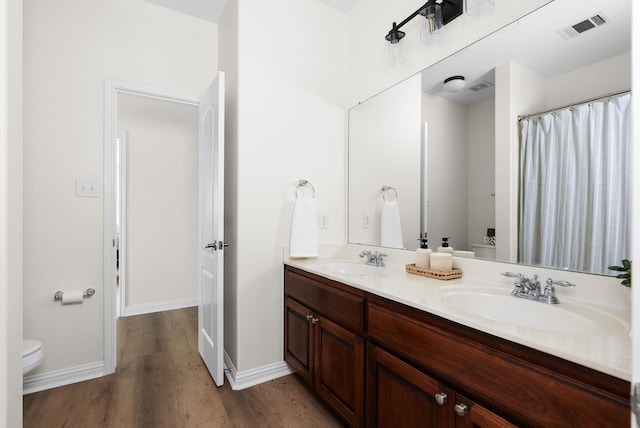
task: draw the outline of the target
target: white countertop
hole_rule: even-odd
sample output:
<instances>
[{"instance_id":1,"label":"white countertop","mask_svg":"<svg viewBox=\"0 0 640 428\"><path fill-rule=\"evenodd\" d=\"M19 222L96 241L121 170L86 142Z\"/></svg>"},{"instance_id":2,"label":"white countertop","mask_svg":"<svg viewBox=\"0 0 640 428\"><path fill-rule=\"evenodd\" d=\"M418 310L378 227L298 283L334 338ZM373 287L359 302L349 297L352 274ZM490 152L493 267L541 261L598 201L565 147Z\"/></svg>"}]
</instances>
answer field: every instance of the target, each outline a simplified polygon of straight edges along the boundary
<instances>
[{"instance_id":1,"label":"white countertop","mask_svg":"<svg viewBox=\"0 0 640 428\"><path fill-rule=\"evenodd\" d=\"M573 299L557 292L561 301L560 305L548 305L510 296L512 284L504 281L490 281L467 277L444 281L407 273L403 263L388 263L383 273L370 276L330 272L328 264L341 262L364 263L356 258L333 257L295 259L285 258L284 263L303 270L430 313L455 322L493 335L579 364L625 380L631 380L631 363L630 310L623 307L601 306L579 299ZM489 290L493 293L502 293L510 299L518 300L514 305L528 304L539 305L541 317L553 310L579 310L585 307L594 314L602 314L604 319L612 322L600 322L594 330L575 332L569 324L558 329L564 331L549 331L544 329L524 327L496 321L460 310L447 303L443 296L453 291L468 290Z\"/></svg>"}]
</instances>

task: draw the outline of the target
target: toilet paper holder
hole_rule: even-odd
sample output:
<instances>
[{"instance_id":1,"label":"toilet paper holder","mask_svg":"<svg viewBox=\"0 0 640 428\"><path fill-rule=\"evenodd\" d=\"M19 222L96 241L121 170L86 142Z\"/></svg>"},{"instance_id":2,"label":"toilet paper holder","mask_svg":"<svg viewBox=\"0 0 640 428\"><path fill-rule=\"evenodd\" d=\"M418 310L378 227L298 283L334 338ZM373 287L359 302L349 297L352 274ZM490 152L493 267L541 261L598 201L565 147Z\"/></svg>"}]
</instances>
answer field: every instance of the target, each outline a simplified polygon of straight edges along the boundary
<instances>
[{"instance_id":1,"label":"toilet paper holder","mask_svg":"<svg viewBox=\"0 0 640 428\"><path fill-rule=\"evenodd\" d=\"M95 293L95 289L93 288L88 288L83 292L83 296L84 298L88 298L94 295ZM57 301L62 301L63 297L64 291L58 290L54 295L54 300Z\"/></svg>"}]
</instances>

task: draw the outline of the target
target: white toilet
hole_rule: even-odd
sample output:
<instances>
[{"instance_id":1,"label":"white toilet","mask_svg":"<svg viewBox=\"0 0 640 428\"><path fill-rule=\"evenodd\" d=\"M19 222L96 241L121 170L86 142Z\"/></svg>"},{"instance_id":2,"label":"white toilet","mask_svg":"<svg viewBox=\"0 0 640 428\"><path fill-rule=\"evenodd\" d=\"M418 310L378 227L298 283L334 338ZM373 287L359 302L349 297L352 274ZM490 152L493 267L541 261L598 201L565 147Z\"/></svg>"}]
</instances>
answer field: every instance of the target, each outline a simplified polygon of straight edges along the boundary
<instances>
[{"instance_id":1,"label":"white toilet","mask_svg":"<svg viewBox=\"0 0 640 428\"><path fill-rule=\"evenodd\" d=\"M23 353L22 357L23 365L23 375L29 372L35 368L41 363L43 356L43 351L42 344L40 341L28 339L23 339Z\"/></svg>"}]
</instances>

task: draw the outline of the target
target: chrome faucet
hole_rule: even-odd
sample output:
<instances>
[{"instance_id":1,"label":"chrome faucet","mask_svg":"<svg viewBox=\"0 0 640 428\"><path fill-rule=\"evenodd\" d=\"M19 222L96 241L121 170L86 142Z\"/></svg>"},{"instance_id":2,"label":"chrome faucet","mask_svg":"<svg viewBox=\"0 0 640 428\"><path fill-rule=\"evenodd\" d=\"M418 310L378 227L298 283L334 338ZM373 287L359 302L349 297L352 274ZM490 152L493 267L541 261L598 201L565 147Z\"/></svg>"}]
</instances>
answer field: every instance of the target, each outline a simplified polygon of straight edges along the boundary
<instances>
[{"instance_id":1,"label":"chrome faucet","mask_svg":"<svg viewBox=\"0 0 640 428\"><path fill-rule=\"evenodd\" d=\"M383 261L383 257L387 257L387 254L382 253L377 251L370 251L362 251L359 256L361 258L367 257L366 264L371 266L380 267L384 267L385 265Z\"/></svg>"},{"instance_id":2,"label":"chrome faucet","mask_svg":"<svg viewBox=\"0 0 640 428\"><path fill-rule=\"evenodd\" d=\"M502 275L509 278L515 278L514 284L514 288L511 294L514 296L551 304L556 304L560 303L555 294L555 290L554 285L565 286L563 287L575 286L575 284L565 281L556 281L550 278L547 279L543 292L541 293L540 283L538 279L538 275L534 275L530 278L519 273L505 272L501 272Z\"/></svg>"},{"instance_id":3,"label":"chrome faucet","mask_svg":"<svg viewBox=\"0 0 640 428\"><path fill-rule=\"evenodd\" d=\"M506 277L515 278L514 284L514 288L511 294L514 296L524 298L531 300L537 300L540 295L540 286L537 275L533 275L533 279L519 273L505 272L500 273Z\"/></svg>"}]
</instances>

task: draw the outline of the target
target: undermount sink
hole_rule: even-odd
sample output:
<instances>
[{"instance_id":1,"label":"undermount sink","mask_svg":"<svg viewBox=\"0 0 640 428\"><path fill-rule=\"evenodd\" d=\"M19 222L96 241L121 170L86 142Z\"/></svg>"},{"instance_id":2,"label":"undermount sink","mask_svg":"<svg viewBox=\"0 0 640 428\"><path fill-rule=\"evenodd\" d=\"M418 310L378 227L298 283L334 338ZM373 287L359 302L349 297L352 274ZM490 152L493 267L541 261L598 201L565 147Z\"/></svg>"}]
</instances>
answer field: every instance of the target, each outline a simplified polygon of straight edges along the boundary
<instances>
[{"instance_id":1,"label":"undermount sink","mask_svg":"<svg viewBox=\"0 0 640 428\"><path fill-rule=\"evenodd\" d=\"M379 275L392 271L395 271L395 268L387 265L384 267L379 267L363 264L365 263L337 262L329 263L325 265L326 270L332 273L338 273L348 275L368 276Z\"/></svg>"},{"instance_id":2,"label":"undermount sink","mask_svg":"<svg viewBox=\"0 0 640 428\"><path fill-rule=\"evenodd\" d=\"M508 290L501 288L483 288L469 287L458 289L440 290L440 297L447 306L454 310L487 320L518 327L560 333L595 333L628 330L629 326L624 320L596 308L580 304L563 302L554 305L523 299L510 295Z\"/></svg>"}]
</instances>

